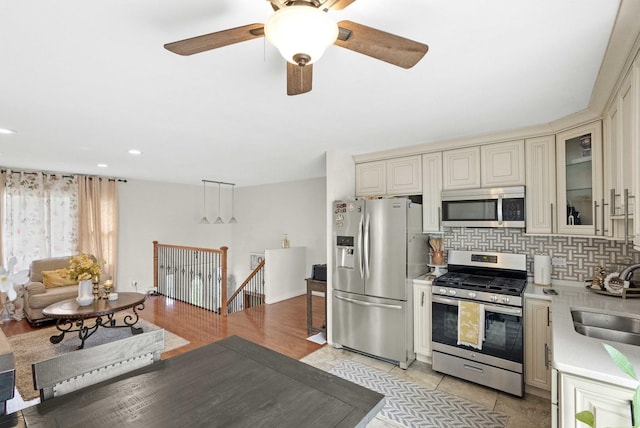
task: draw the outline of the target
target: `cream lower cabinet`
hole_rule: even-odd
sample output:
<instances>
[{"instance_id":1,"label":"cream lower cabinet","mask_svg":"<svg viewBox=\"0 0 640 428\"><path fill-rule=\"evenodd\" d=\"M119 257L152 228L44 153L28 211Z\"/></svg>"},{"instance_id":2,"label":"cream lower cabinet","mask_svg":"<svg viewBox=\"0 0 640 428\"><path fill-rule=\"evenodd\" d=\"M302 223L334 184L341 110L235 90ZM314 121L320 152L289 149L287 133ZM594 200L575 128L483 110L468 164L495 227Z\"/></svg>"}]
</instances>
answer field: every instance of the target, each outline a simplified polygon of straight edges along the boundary
<instances>
[{"instance_id":1,"label":"cream lower cabinet","mask_svg":"<svg viewBox=\"0 0 640 428\"><path fill-rule=\"evenodd\" d=\"M413 284L414 294L414 350L418 361L426 362L430 363L432 354L431 343L431 282L415 280Z\"/></svg>"},{"instance_id":2,"label":"cream lower cabinet","mask_svg":"<svg viewBox=\"0 0 640 428\"><path fill-rule=\"evenodd\" d=\"M545 390L551 390L551 381L552 341L551 324L550 301L541 299L527 298L525 304L525 384L533 386Z\"/></svg>"},{"instance_id":3,"label":"cream lower cabinet","mask_svg":"<svg viewBox=\"0 0 640 428\"><path fill-rule=\"evenodd\" d=\"M595 428L618 427L631 427L631 402L634 392L633 390L584 378L577 376L559 372L559 427L564 428L582 428L586 426L575 419L575 414L588 409L595 415L596 423Z\"/></svg>"}]
</instances>

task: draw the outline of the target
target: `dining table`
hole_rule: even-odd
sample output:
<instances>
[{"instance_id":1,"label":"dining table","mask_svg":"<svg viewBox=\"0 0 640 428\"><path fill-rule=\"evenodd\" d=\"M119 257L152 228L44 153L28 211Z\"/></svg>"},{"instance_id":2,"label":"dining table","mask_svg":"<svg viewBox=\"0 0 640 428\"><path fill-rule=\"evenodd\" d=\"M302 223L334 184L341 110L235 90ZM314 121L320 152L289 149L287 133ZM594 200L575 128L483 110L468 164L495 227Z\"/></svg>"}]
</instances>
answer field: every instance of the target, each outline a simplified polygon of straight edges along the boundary
<instances>
[{"instance_id":1,"label":"dining table","mask_svg":"<svg viewBox=\"0 0 640 428\"><path fill-rule=\"evenodd\" d=\"M385 403L384 395L239 337L232 336L68 394L53 398L22 410L24 425L28 427L90 427L95 428L121 426L155 427L364 427L378 412Z\"/></svg>"}]
</instances>

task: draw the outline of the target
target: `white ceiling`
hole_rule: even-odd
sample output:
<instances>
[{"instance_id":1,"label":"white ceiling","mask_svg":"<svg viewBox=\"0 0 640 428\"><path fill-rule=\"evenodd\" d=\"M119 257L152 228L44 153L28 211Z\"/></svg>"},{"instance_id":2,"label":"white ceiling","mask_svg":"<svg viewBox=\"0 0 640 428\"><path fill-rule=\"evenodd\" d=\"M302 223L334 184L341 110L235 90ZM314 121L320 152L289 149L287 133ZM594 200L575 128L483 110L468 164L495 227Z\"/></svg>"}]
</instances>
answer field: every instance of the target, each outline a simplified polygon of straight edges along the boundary
<instances>
[{"instance_id":1,"label":"white ceiling","mask_svg":"<svg viewBox=\"0 0 640 428\"><path fill-rule=\"evenodd\" d=\"M429 52L413 69L405 70L333 45L314 66L313 92L295 97L286 96L285 62L263 38L183 58L162 48L165 43L264 20L273 11L266 0L0 0L0 127L16 130L15 135L0 135L0 166L114 176L126 178L198 184L202 178L234 182L241 186L324 176L324 153L329 150L358 154L545 123L587 108L618 9L618 1L579 0L358 0L343 11L329 11L337 21L346 19L429 44ZM127 154L132 147L144 152L140 157ZM103 161L109 168L95 167Z\"/></svg>"}]
</instances>

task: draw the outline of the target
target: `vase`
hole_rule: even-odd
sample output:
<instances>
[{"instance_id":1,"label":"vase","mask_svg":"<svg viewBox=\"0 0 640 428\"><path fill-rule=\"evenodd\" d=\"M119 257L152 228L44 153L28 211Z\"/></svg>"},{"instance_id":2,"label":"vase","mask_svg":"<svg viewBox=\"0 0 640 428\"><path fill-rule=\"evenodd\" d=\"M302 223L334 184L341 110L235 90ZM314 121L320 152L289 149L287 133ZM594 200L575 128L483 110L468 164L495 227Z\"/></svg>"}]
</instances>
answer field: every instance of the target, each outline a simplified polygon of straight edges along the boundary
<instances>
[{"instance_id":1,"label":"vase","mask_svg":"<svg viewBox=\"0 0 640 428\"><path fill-rule=\"evenodd\" d=\"M444 261L444 256L443 251L433 251L432 254L432 264L439 266L443 265Z\"/></svg>"},{"instance_id":2,"label":"vase","mask_svg":"<svg viewBox=\"0 0 640 428\"><path fill-rule=\"evenodd\" d=\"M80 306L85 306L93 302L92 289L92 280L83 280L79 281L78 288L78 296L77 301Z\"/></svg>"}]
</instances>

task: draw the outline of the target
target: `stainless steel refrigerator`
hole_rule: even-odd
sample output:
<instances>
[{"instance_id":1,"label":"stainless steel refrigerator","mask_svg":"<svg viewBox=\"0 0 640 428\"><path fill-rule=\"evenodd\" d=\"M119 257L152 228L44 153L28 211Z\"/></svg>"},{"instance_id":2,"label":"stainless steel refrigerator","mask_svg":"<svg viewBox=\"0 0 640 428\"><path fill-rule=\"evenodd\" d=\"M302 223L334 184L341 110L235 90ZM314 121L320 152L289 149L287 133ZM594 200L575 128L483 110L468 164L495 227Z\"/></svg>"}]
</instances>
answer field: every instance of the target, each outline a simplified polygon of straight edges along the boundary
<instances>
[{"instance_id":1,"label":"stainless steel refrigerator","mask_svg":"<svg viewBox=\"0 0 640 428\"><path fill-rule=\"evenodd\" d=\"M333 205L334 228L333 233L334 255L332 317L334 346L347 348L398 363L401 368L407 368L415 358L413 347L413 325L412 280L427 272L427 235L422 234L422 206L404 198L346 201L335 201Z\"/></svg>"}]
</instances>

